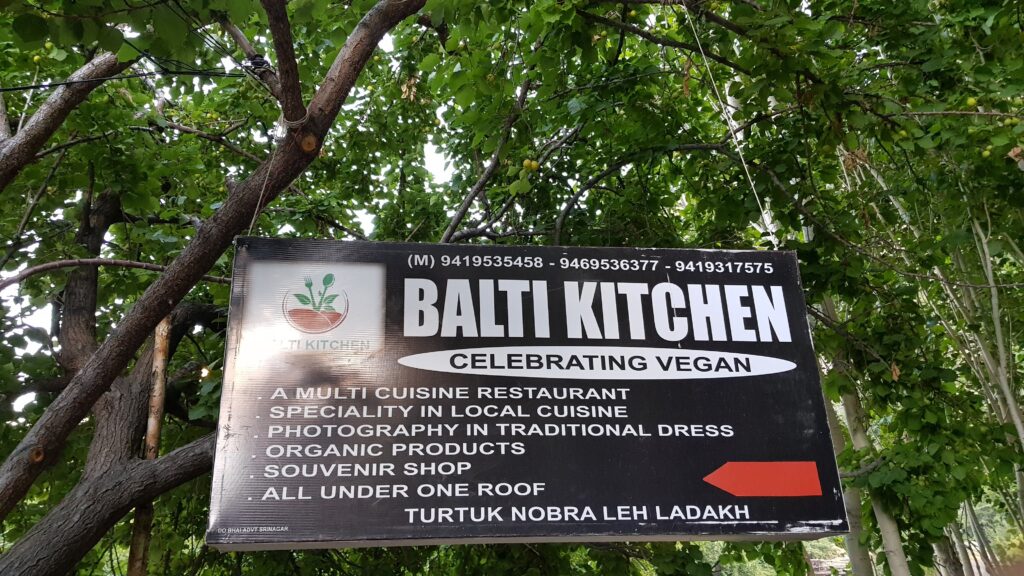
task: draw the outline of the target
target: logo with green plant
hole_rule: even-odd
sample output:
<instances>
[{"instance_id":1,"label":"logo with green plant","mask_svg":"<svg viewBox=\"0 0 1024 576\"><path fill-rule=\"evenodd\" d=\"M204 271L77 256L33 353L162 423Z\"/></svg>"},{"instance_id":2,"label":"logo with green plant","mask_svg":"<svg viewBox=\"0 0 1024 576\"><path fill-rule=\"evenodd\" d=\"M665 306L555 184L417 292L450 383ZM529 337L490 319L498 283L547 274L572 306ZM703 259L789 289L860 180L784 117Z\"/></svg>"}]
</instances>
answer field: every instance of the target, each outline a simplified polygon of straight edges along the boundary
<instances>
[{"instance_id":1,"label":"logo with green plant","mask_svg":"<svg viewBox=\"0 0 1024 576\"><path fill-rule=\"evenodd\" d=\"M329 290L335 283L335 274L327 273L322 278L318 287L310 275L303 276L305 291L286 294L282 307L285 317L291 326L303 332L316 334L326 332L335 328L345 320L349 311L349 302L346 292L333 293Z\"/></svg>"}]
</instances>

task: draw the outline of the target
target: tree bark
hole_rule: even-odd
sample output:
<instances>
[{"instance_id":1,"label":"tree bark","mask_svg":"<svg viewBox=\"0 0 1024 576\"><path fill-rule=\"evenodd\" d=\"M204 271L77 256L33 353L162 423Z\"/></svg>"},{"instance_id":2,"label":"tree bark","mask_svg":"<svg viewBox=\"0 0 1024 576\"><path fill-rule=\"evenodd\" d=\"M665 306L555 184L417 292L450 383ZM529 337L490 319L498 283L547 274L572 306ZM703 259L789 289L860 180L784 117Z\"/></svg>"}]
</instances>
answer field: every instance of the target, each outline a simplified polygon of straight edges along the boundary
<instances>
[{"instance_id":1,"label":"tree bark","mask_svg":"<svg viewBox=\"0 0 1024 576\"><path fill-rule=\"evenodd\" d=\"M995 573L999 564L998 559L992 549L984 527L976 515L974 508L970 501L966 501L964 505L966 509L968 519L977 538L981 557L985 565L986 571L991 574Z\"/></svg>"},{"instance_id":2,"label":"tree bark","mask_svg":"<svg viewBox=\"0 0 1024 576\"><path fill-rule=\"evenodd\" d=\"M83 367L96 349L96 318L98 271L95 266L84 266L75 269L70 273L64 289L59 341L61 346L60 363L72 375ZM82 200L80 226L74 240L90 255L96 256L100 253L106 233L110 226L122 218L120 199L112 193L101 193L94 200L91 186Z\"/></svg>"},{"instance_id":3,"label":"tree bark","mask_svg":"<svg viewBox=\"0 0 1024 576\"><path fill-rule=\"evenodd\" d=\"M72 110L84 101L92 91L103 83L105 78L116 75L130 66L135 61L119 62L114 53L105 52L96 56L70 76L67 80L75 83L57 87L23 127L14 135L0 143L0 192L8 185L24 167L36 159L36 154L49 139L59 128Z\"/></svg>"},{"instance_id":4,"label":"tree bark","mask_svg":"<svg viewBox=\"0 0 1024 576\"><path fill-rule=\"evenodd\" d=\"M6 517L48 463L53 461L68 436L129 362L161 318L167 315L230 245L234 236L243 231L256 215L297 177L315 158L346 97L382 37L403 19L419 10L426 0L383 0L367 12L348 38L310 104L309 119L302 129L290 131L280 142L271 157L234 188L222 206L198 231L195 237L169 267L166 272L147 289L107 339L53 402L0 467L0 520Z\"/></svg>"},{"instance_id":5,"label":"tree bark","mask_svg":"<svg viewBox=\"0 0 1024 576\"><path fill-rule=\"evenodd\" d=\"M885 509L880 499L872 494L871 499L872 507L883 543L883 548L890 571L892 576L910 576L910 569L903 549L898 524ZM856 392L843 394L843 404L847 419L853 445L857 450L870 451L874 450L866 431L864 421L866 417Z\"/></svg>"},{"instance_id":6,"label":"tree bark","mask_svg":"<svg viewBox=\"0 0 1024 576\"><path fill-rule=\"evenodd\" d=\"M163 417L166 380L166 371L169 355L171 322L169 317L161 321L154 334L154 352L153 356L150 392L144 455L144 460L154 460L158 457L161 431ZM143 576L147 575L148 556L154 511L152 502L145 502L136 506L128 563L128 576Z\"/></svg>"},{"instance_id":7,"label":"tree bark","mask_svg":"<svg viewBox=\"0 0 1024 576\"><path fill-rule=\"evenodd\" d=\"M276 55L277 59L277 72L280 90L279 99L285 120L289 122L299 122L305 117L306 109L302 101L298 67L295 54L291 28L288 18L285 0L262 0L262 4L267 14Z\"/></svg>"},{"instance_id":8,"label":"tree bark","mask_svg":"<svg viewBox=\"0 0 1024 576\"><path fill-rule=\"evenodd\" d=\"M225 17L220 22L225 31L230 35L243 53L247 59L253 60L258 54L242 31ZM253 71L266 85L270 93L279 101L281 100L281 91L280 82L276 73L270 67L260 67Z\"/></svg>"},{"instance_id":9,"label":"tree bark","mask_svg":"<svg viewBox=\"0 0 1024 576\"><path fill-rule=\"evenodd\" d=\"M964 543L960 527L958 523L955 521L947 526L947 531L953 543L961 565L963 569L964 576L976 576L976 572L973 559Z\"/></svg>"},{"instance_id":10,"label":"tree bark","mask_svg":"<svg viewBox=\"0 0 1024 576\"><path fill-rule=\"evenodd\" d=\"M966 576L964 566L962 565L956 552L948 537L944 536L941 539L933 543L933 549L935 553L935 565L944 576Z\"/></svg>"},{"instance_id":11,"label":"tree bark","mask_svg":"<svg viewBox=\"0 0 1024 576\"><path fill-rule=\"evenodd\" d=\"M862 512L862 496L859 489L851 485L845 485L843 489L843 498L848 517L849 533L844 539L851 564L851 569L854 576L874 576L874 568L868 549L862 542L863 527L861 522ZM825 403L833 449L837 456L845 450L845 439L843 435L842 428L832 403L826 398Z\"/></svg>"},{"instance_id":12,"label":"tree bark","mask_svg":"<svg viewBox=\"0 0 1024 576\"><path fill-rule=\"evenodd\" d=\"M110 527L125 515L138 502L147 501L208 471L212 465L215 437L212 433L155 461L133 460L117 473L105 474L78 485L39 523L34 526L5 553L0 556L0 574L7 576L64 576L106 534Z\"/></svg>"},{"instance_id":13,"label":"tree bark","mask_svg":"<svg viewBox=\"0 0 1024 576\"><path fill-rule=\"evenodd\" d=\"M154 497L205 471L211 466L214 436L207 437L156 460L140 460L139 455L139 440L144 429L147 402L150 396L151 367L154 363L155 347L148 347L140 357L133 372L117 379L112 388L94 405L93 414L96 425L82 478L69 495L30 530L15 546L19 546L31 535L38 538L37 549L62 556L64 569L74 564L132 507L151 502ZM211 305L184 302L172 314L166 356L170 358L185 334L198 325L209 327L222 317L222 310ZM46 539L61 535L65 530L75 534L60 536L73 542L68 548L59 547L54 551L45 545ZM181 477L167 471L178 465L193 469L189 477ZM98 514L92 507L94 499L107 507ZM6 555L0 556L0 574L8 575L4 562ZM40 567L35 563L26 568L28 574L35 574ZM112 490L118 492L112 498L109 494ZM166 479L161 474L170 474Z\"/></svg>"}]
</instances>

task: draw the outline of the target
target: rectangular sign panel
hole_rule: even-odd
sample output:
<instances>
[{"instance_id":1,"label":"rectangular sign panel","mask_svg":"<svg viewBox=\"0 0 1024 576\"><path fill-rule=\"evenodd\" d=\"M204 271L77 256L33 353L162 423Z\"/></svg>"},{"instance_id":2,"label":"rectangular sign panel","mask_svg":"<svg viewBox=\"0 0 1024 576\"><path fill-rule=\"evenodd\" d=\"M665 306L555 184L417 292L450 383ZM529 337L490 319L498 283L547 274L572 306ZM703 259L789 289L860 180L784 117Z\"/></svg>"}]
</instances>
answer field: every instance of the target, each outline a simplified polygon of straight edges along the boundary
<instances>
[{"instance_id":1,"label":"rectangular sign panel","mask_svg":"<svg viewBox=\"0 0 1024 576\"><path fill-rule=\"evenodd\" d=\"M221 550L482 542L810 538L846 531L847 525L794 253L787 252L425 245L242 238L237 244L208 540Z\"/></svg>"}]
</instances>

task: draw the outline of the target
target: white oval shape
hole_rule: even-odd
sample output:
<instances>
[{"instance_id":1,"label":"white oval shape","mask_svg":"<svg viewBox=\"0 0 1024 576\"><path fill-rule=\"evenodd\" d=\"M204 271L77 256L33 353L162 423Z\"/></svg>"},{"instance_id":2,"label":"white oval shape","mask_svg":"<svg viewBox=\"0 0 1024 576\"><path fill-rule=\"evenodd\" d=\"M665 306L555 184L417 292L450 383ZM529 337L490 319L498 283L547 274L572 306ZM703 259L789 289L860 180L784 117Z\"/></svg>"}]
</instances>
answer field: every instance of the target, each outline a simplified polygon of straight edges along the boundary
<instances>
[{"instance_id":1,"label":"white oval shape","mask_svg":"<svg viewBox=\"0 0 1024 576\"><path fill-rule=\"evenodd\" d=\"M628 380L663 380L729 378L766 375L789 371L796 367L796 363L773 357L729 352L643 347L579 346L517 346L513 347L488 347L435 351L402 357L398 361L402 366L438 372L481 375L555 379Z\"/></svg>"}]
</instances>

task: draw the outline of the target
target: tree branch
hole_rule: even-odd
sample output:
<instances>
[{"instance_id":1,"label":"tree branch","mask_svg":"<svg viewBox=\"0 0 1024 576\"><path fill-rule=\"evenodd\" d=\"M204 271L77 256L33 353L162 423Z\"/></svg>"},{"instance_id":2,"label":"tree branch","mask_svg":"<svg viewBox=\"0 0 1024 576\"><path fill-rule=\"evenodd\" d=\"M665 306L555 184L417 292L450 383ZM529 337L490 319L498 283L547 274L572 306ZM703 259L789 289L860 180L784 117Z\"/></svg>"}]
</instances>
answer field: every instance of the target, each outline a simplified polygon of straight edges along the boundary
<instances>
[{"instance_id":1,"label":"tree branch","mask_svg":"<svg viewBox=\"0 0 1024 576\"><path fill-rule=\"evenodd\" d=\"M220 145L237 154L255 162L260 162L261 158L239 147L228 140L225 136L239 127L234 126L219 134L214 134L181 124L167 120L167 127L179 132L186 134L194 135L198 137ZM37 160L56 152L64 150L77 145L107 138L118 133L119 129L105 131L101 134L76 138L62 144L48 148L35 155ZM126 130L152 133L157 132L157 128L150 126L128 126Z\"/></svg>"},{"instance_id":2,"label":"tree branch","mask_svg":"<svg viewBox=\"0 0 1024 576\"><path fill-rule=\"evenodd\" d=\"M67 437L130 361L156 325L216 262L233 240L268 203L275 199L316 158L318 150L353 85L382 37L401 21L421 9L426 0L382 0L366 13L349 36L311 102L309 120L302 130L317 141L310 150L293 139L283 139L271 156L239 184L162 275L150 285L119 323L117 328L48 408L0 466L0 521L13 509L48 463L53 461Z\"/></svg>"},{"instance_id":3,"label":"tree branch","mask_svg":"<svg viewBox=\"0 0 1024 576\"><path fill-rule=\"evenodd\" d=\"M990 288L994 286L1002 288L1019 288L1024 287L1024 282L1008 283L975 283L951 281L943 277L930 274L914 272L900 268L890 263L867 248L858 245L840 235L814 214L801 202L792 202L791 206L825 234L852 251L878 264L883 268L894 272L905 277L936 282L946 286L973 288ZM788 188L777 174L768 167L750 162L749 166L768 175L774 186L782 192L789 192ZM734 153L723 148L721 152L737 163L741 163L741 159Z\"/></svg>"},{"instance_id":4,"label":"tree branch","mask_svg":"<svg viewBox=\"0 0 1024 576\"><path fill-rule=\"evenodd\" d=\"M257 53L243 32L225 17L219 20L222 27L235 42L236 44L250 62L256 57L261 55ZM272 68L268 67L257 67L252 70L267 87L271 94L280 102L281 100L281 86L279 78Z\"/></svg>"},{"instance_id":5,"label":"tree branch","mask_svg":"<svg viewBox=\"0 0 1024 576\"><path fill-rule=\"evenodd\" d=\"M830 329L838 334L859 349L867 353L877 361L887 365L890 364L875 349L846 330L836 322L823 313L812 306L807 306L808 313Z\"/></svg>"},{"instance_id":6,"label":"tree branch","mask_svg":"<svg viewBox=\"0 0 1024 576\"><path fill-rule=\"evenodd\" d=\"M435 26L430 15L425 14L417 17L417 24L424 27L435 31L442 50L448 51L445 46L449 37L449 30L447 25L443 22Z\"/></svg>"},{"instance_id":7,"label":"tree branch","mask_svg":"<svg viewBox=\"0 0 1024 576\"><path fill-rule=\"evenodd\" d=\"M871 462L854 471L844 471L840 473L840 477L844 479L857 478L869 474L880 467L887 462L887 458L884 456L880 456Z\"/></svg>"},{"instance_id":8,"label":"tree branch","mask_svg":"<svg viewBox=\"0 0 1024 576\"><path fill-rule=\"evenodd\" d=\"M59 335L60 349L59 359L62 366L72 373L76 372L96 349L96 318L98 286L98 269L94 266L85 266L71 270L61 294L62 304ZM74 241L87 254L93 257L99 256L108 229L113 223L121 221L123 212L119 196L108 191L94 196L95 180L90 167L88 184L81 199L80 222Z\"/></svg>"},{"instance_id":9,"label":"tree branch","mask_svg":"<svg viewBox=\"0 0 1024 576\"><path fill-rule=\"evenodd\" d=\"M71 147L81 144L103 139L116 134L119 130L109 130L97 135L74 138L62 144L56 145L41 151L35 155L34 160L38 160L56 152L63 151Z\"/></svg>"},{"instance_id":10,"label":"tree branch","mask_svg":"<svg viewBox=\"0 0 1024 576\"><path fill-rule=\"evenodd\" d=\"M55 377L38 379L27 381L25 386L20 389L21 394L33 392L54 393L59 392L64 389L70 380L69 374Z\"/></svg>"},{"instance_id":11,"label":"tree branch","mask_svg":"<svg viewBox=\"0 0 1024 576\"><path fill-rule=\"evenodd\" d=\"M688 1L676 3L677 6L682 6L686 10L697 15L704 20L718 25L740 36L749 38L749 31L745 28L737 24L706 9L701 9L699 0L686 0ZM811 71L805 69L800 72L809 80L816 83L821 83L821 79ZM762 44L767 50L780 59L785 59L785 55L775 47L767 44ZM758 39L754 39L755 43L760 43Z\"/></svg>"},{"instance_id":12,"label":"tree branch","mask_svg":"<svg viewBox=\"0 0 1024 576\"><path fill-rule=\"evenodd\" d=\"M22 236L34 210L49 186L49 183L61 164L65 155L65 151L55 160L54 164L36 193L30 201L15 233L10 242L8 250L0 264L0 271L4 268L12 256L23 245Z\"/></svg>"},{"instance_id":13,"label":"tree branch","mask_svg":"<svg viewBox=\"0 0 1024 576\"><path fill-rule=\"evenodd\" d=\"M338 230L342 231L342 232L359 240L367 241L368 239L365 235L358 231L339 222L333 218L313 216L329 226Z\"/></svg>"},{"instance_id":14,"label":"tree branch","mask_svg":"<svg viewBox=\"0 0 1024 576\"><path fill-rule=\"evenodd\" d=\"M30 529L0 557L0 573L7 575L55 576L67 574L69 566L73 566L137 503L149 500L203 474L211 468L215 446L215 434L209 434L156 460L146 461L135 459L125 463L123 469L96 477L93 482L81 482L39 522Z\"/></svg>"},{"instance_id":15,"label":"tree branch","mask_svg":"<svg viewBox=\"0 0 1024 576\"><path fill-rule=\"evenodd\" d=\"M77 83L57 87L17 134L0 143L0 192L4 189L26 165L35 160L36 153L61 125L70 113L87 98L92 91L103 83L103 80L88 81L94 79L110 77L119 73L129 67L133 61L119 62L115 54L105 52L97 56L73 73L68 79Z\"/></svg>"},{"instance_id":16,"label":"tree branch","mask_svg":"<svg viewBox=\"0 0 1024 576\"><path fill-rule=\"evenodd\" d=\"M640 151L614 163L582 185L561 210L555 222L554 237L554 245L560 245L562 232L565 219L586 192L592 189L607 177L639 159L649 156L656 152L669 153L680 151L715 150L725 147L725 141L717 143L698 143L673 145Z\"/></svg>"},{"instance_id":17,"label":"tree branch","mask_svg":"<svg viewBox=\"0 0 1024 576\"><path fill-rule=\"evenodd\" d=\"M503 127L501 138L490 159L484 171L467 194L453 216L439 243L449 243L462 220L475 200L485 188L488 182L497 170L500 163L501 154L510 137L512 127L521 114L524 107L530 88L530 81L528 77L520 87L520 92L515 107L508 116Z\"/></svg>"},{"instance_id":18,"label":"tree branch","mask_svg":"<svg viewBox=\"0 0 1024 576\"><path fill-rule=\"evenodd\" d=\"M1024 118L1024 115L1017 113L1008 113L993 111L988 111L948 110L946 111L923 111L917 112L911 111L883 114L880 115L885 118L900 117L916 117L939 116L968 116L991 117L1016 118Z\"/></svg>"},{"instance_id":19,"label":"tree branch","mask_svg":"<svg viewBox=\"0 0 1024 576\"><path fill-rule=\"evenodd\" d=\"M650 5L673 6L681 6L707 20L723 27L740 35L747 35L747 30L741 26L734 23L714 13L707 10L701 10L699 7L700 2L693 0L616 0L612 3L628 5Z\"/></svg>"},{"instance_id":20,"label":"tree branch","mask_svg":"<svg viewBox=\"0 0 1024 576\"><path fill-rule=\"evenodd\" d=\"M267 14L277 60L278 77L280 82L280 100L284 117L287 122L301 122L306 116L306 109L303 104L297 64L294 49L290 23L288 19L285 0L260 0Z\"/></svg>"},{"instance_id":21,"label":"tree branch","mask_svg":"<svg viewBox=\"0 0 1024 576\"><path fill-rule=\"evenodd\" d=\"M629 32L654 43L663 46L683 49L696 54L702 54L699 46L692 44L658 36L645 30L627 23L611 19L579 9L577 13L586 20ZM749 70L726 58L714 53L704 51L703 53L706 58L717 62L745 75L750 75Z\"/></svg>"},{"instance_id":22,"label":"tree branch","mask_svg":"<svg viewBox=\"0 0 1024 576\"><path fill-rule=\"evenodd\" d=\"M12 134L7 111L5 100L1 92L0 94L0 146L6 140L11 137Z\"/></svg>"},{"instance_id":23,"label":"tree branch","mask_svg":"<svg viewBox=\"0 0 1024 576\"><path fill-rule=\"evenodd\" d=\"M507 213L515 203L515 196L511 196L505 202L498 212L494 217L483 221L477 228L462 230L455 232L449 240L450 244L475 237L485 236L493 238L491 230Z\"/></svg>"},{"instance_id":24,"label":"tree branch","mask_svg":"<svg viewBox=\"0 0 1024 576\"><path fill-rule=\"evenodd\" d=\"M217 144L237 154L255 162L259 162L262 160L255 155L233 144L222 135L209 133L195 128L169 121L168 120L167 126L181 133L194 135L198 137Z\"/></svg>"},{"instance_id":25,"label":"tree branch","mask_svg":"<svg viewBox=\"0 0 1024 576\"><path fill-rule=\"evenodd\" d=\"M140 269L159 272L165 272L168 268L167 266L127 260L103 258L83 258L48 262L24 269L15 275L0 281L0 290L14 284L18 284L25 279L38 274L57 269L85 266L94 266L101 265ZM216 276L204 275L200 278L206 281L223 284L230 284L230 278Z\"/></svg>"},{"instance_id":26,"label":"tree branch","mask_svg":"<svg viewBox=\"0 0 1024 576\"><path fill-rule=\"evenodd\" d=\"M534 231L524 231L514 230L503 232L496 232L492 230L497 223L501 221L514 205L517 198L513 196L508 198L493 217L481 219L478 227L456 231L448 242L453 243L478 237L485 237L493 240L505 237L519 236L523 237L545 235L550 232ZM540 149L538 160L538 165L544 165L552 155L576 137L582 129L583 124L578 124L564 134L556 136L543 145Z\"/></svg>"}]
</instances>

